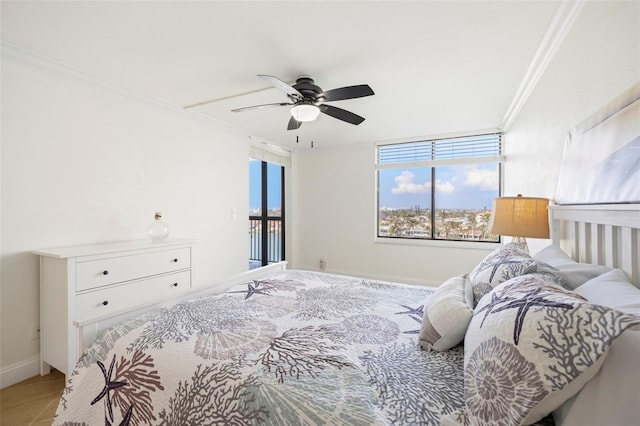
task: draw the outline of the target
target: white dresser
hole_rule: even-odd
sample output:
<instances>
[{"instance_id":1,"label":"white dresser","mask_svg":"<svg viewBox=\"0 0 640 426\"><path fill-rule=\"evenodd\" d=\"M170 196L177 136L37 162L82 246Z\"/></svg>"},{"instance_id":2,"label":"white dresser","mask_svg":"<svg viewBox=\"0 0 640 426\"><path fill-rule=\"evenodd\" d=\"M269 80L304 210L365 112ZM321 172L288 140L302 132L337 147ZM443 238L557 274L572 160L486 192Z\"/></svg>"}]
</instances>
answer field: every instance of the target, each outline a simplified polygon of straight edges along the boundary
<instances>
[{"instance_id":1,"label":"white dresser","mask_svg":"<svg viewBox=\"0 0 640 426\"><path fill-rule=\"evenodd\" d=\"M192 240L170 239L161 243L153 243L148 240L129 241L38 250L32 253L40 256L40 350L41 374L47 374L51 366L68 375L72 372L82 350L77 324L122 312L147 303L170 298L172 294L179 295L182 291L191 287L191 272ZM85 329L84 333L91 332Z\"/></svg>"}]
</instances>

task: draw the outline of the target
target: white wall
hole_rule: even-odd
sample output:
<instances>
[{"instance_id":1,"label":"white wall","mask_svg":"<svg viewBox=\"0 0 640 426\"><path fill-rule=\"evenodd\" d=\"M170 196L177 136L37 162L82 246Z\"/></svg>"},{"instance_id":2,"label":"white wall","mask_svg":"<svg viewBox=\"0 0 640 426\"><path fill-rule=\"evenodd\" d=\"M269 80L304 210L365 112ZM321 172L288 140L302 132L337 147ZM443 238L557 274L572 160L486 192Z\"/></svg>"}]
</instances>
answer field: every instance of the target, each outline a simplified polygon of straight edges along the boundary
<instances>
[{"instance_id":1,"label":"white wall","mask_svg":"<svg viewBox=\"0 0 640 426\"><path fill-rule=\"evenodd\" d=\"M162 210L173 237L195 237L194 276L196 286L246 270L248 249L246 217L240 214L233 221L230 211L248 212L248 139L204 120L96 82L59 69L43 60L5 50L2 57L1 246L1 307L0 376L4 382L14 377L21 379L34 375L39 353L38 342L30 340L30 325L39 321L39 283L38 260L31 249L109 241L146 238L146 229L156 210Z\"/></svg>"},{"instance_id":2,"label":"white wall","mask_svg":"<svg viewBox=\"0 0 640 426\"><path fill-rule=\"evenodd\" d=\"M505 169L505 196L518 194L554 198L564 144L569 130L611 100L640 80L640 2L588 2L564 42L506 135L505 150L508 160ZM540 242L533 240L528 243L532 252L540 248Z\"/></svg>"},{"instance_id":3,"label":"white wall","mask_svg":"<svg viewBox=\"0 0 640 426\"><path fill-rule=\"evenodd\" d=\"M318 270L320 257L327 260L327 271L383 279L420 284L435 285L452 276L468 272L492 249L484 247L475 249L455 248L441 244L425 246L374 243L376 220L375 214L376 206L375 194L374 147L373 143L343 148L317 148L297 152L295 175L297 188L294 207L297 221L294 231L296 263L301 268Z\"/></svg>"},{"instance_id":4,"label":"white wall","mask_svg":"<svg viewBox=\"0 0 640 426\"><path fill-rule=\"evenodd\" d=\"M505 136L505 151L508 158L504 176L504 194L554 197L564 140L569 129L640 79L640 2L588 2L529 99ZM297 264L304 268L317 269L320 257L327 258L327 270L364 276L391 277L409 282L436 283L449 277L470 271L488 251L426 246L375 245L374 141L369 144L348 148L324 149L320 147L298 153L296 158L298 187L295 193L296 225L294 231ZM548 244L548 240L529 239L530 250L534 252ZM398 135L399 139L413 135ZM462 132L474 129L456 129Z\"/></svg>"}]
</instances>

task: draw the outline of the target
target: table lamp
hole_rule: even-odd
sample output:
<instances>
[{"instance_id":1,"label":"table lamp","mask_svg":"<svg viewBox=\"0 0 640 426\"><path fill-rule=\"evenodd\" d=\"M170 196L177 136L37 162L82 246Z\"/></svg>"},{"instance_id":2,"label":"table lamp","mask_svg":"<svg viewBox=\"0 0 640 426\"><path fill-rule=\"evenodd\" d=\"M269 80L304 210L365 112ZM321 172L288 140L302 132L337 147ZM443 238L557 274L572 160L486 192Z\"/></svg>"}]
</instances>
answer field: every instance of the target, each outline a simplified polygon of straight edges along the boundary
<instances>
[{"instance_id":1,"label":"table lamp","mask_svg":"<svg viewBox=\"0 0 640 426\"><path fill-rule=\"evenodd\" d=\"M513 241L526 243L526 238L549 238L549 228L548 211L549 199L545 198L524 197L520 194L516 197L501 197L493 199L493 208L488 227L488 233L495 235L513 236Z\"/></svg>"}]
</instances>

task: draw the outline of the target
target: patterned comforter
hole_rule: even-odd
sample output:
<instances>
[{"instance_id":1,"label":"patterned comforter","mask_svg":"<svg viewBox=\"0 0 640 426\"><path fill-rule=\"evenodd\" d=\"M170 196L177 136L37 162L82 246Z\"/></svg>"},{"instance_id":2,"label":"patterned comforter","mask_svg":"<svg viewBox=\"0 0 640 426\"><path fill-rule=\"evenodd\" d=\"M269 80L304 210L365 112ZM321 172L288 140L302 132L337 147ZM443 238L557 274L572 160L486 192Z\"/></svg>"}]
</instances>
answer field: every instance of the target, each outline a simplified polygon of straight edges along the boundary
<instances>
[{"instance_id":1,"label":"patterned comforter","mask_svg":"<svg viewBox=\"0 0 640 426\"><path fill-rule=\"evenodd\" d=\"M123 323L106 331L83 355L69 379L58 408L54 424L78 425L117 424L141 425L146 424L179 425L237 424L341 424L350 425L391 424L438 424L443 416L455 414L463 408L463 347L444 352L426 352L419 349L417 339L423 315L424 303L433 290L428 288L304 271L289 270L259 281L248 282L223 294L191 300Z\"/></svg>"}]
</instances>

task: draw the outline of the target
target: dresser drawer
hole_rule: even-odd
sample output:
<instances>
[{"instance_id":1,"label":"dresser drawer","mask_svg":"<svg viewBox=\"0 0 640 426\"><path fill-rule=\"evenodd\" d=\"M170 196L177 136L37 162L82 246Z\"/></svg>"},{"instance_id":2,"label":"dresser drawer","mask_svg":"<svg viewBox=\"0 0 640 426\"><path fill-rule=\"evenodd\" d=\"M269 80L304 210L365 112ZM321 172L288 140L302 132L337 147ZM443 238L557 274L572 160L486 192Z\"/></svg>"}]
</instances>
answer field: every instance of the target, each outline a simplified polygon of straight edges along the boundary
<instances>
[{"instance_id":1,"label":"dresser drawer","mask_svg":"<svg viewBox=\"0 0 640 426\"><path fill-rule=\"evenodd\" d=\"M164 275L147 279L87 292L76 296L76 315L77 321L83 321L88 319L105 315L169 296L173 293L177 294L190 287L190 270L177 273Z\"/></svg>"},{"instance_id":2,"label":"dresser drawer","mask_svg":"<svg viewBox=\"0 0 640 426\"><path fill-rule=\"evenodd\" d=\"M134 255L103 258L76 262L76 291L82 291L107 285L179 270L191 267L190 248L178 248L180 249L167 250Z\"/></svg>"}]
</instances>

